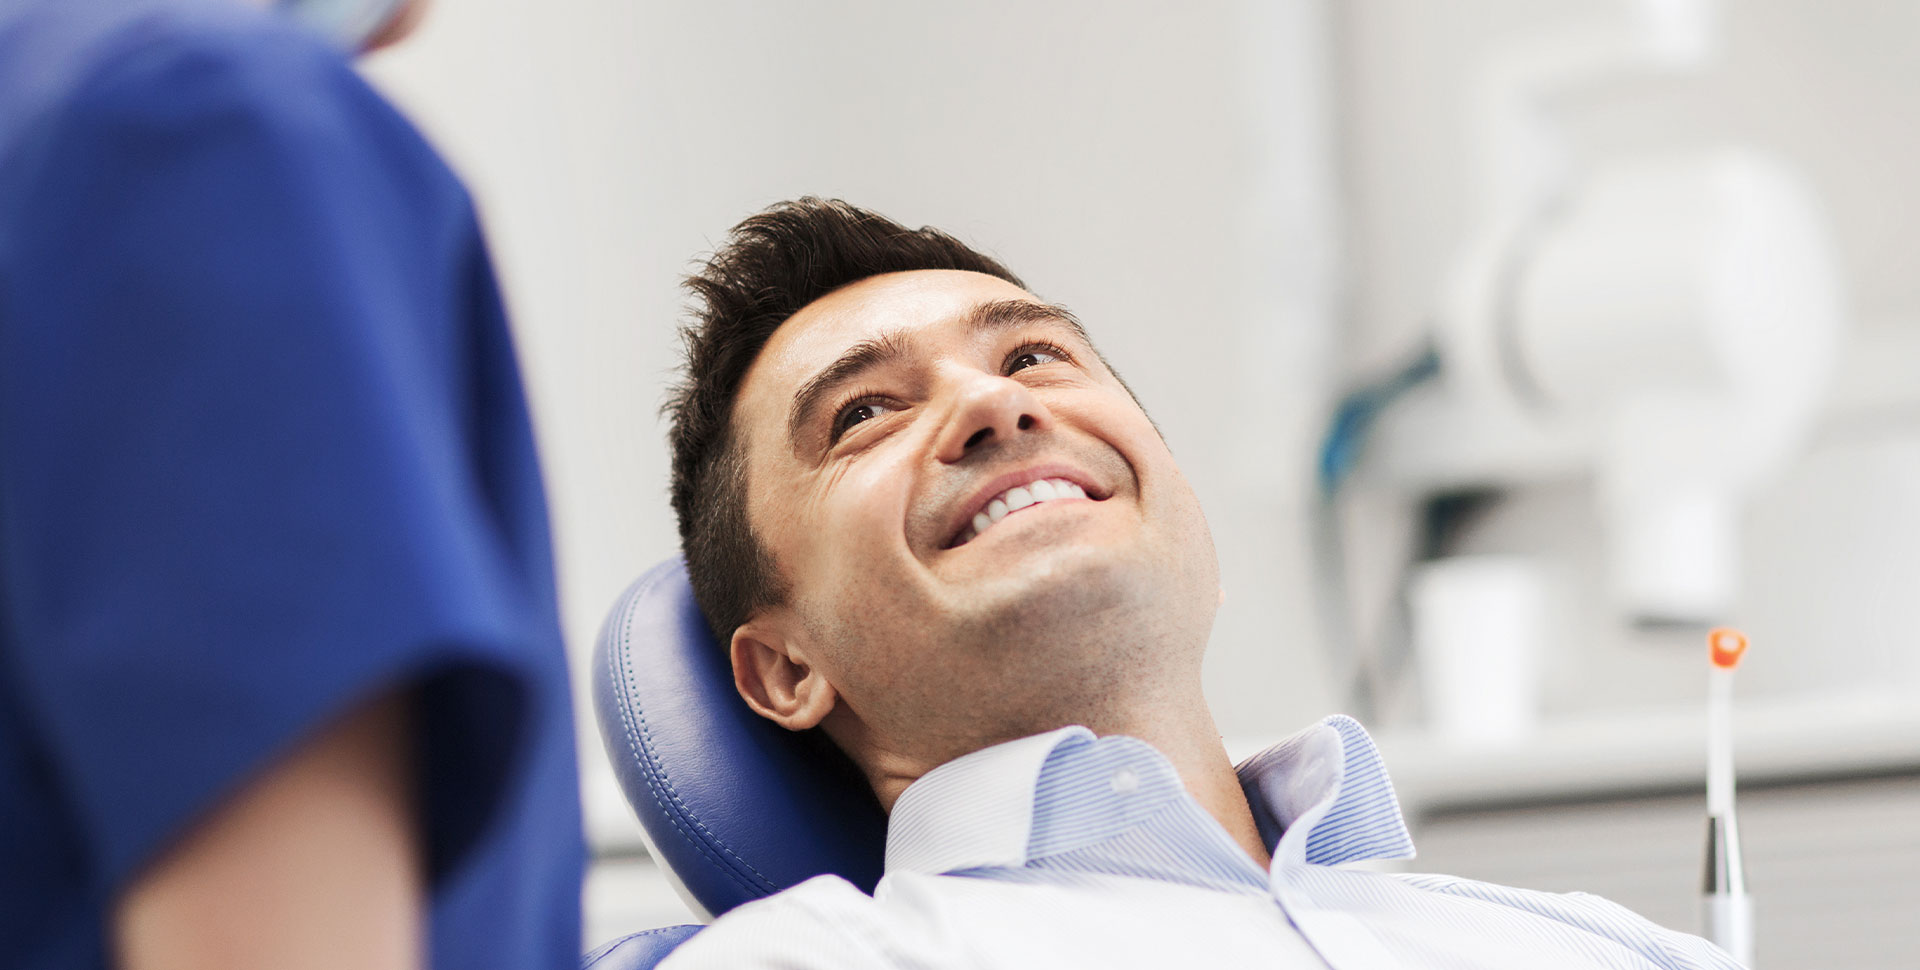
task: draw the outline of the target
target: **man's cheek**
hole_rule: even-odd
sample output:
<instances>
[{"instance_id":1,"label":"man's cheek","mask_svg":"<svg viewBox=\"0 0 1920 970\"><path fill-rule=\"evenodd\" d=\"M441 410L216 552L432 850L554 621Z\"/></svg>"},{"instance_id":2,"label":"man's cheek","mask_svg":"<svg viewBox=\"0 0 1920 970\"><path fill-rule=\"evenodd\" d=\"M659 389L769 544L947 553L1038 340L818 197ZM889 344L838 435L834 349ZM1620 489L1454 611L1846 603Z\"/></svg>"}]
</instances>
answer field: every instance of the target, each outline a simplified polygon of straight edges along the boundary
<instances>
[{"instance_id":1,"label":"man's cheek","mask_svg":"<svg viewBox=\"0 0 1920 970\"><path fill-rule=\"evenodd\" d=\"M869 461L843 479L834 502L834 527L860 543L878 546L890 544L903 535L905 510L902 490L899 486L907 474L895 462Z\"/></svg>"},{"instance_id":2,"label":"man's cheek","mask_svg":"<svg viewBox=\"0 0 1920 970\"><path fill-rule=\"evenodd\" d=\"M899 568L898 560L903 547L900 540L901 530L896 516L890 515L885 507L874 504L858 506L845 510L845 514L835 517L828 527L842 563L855 566L867 583L883 583Z\"/></svg>"}]
</instances>

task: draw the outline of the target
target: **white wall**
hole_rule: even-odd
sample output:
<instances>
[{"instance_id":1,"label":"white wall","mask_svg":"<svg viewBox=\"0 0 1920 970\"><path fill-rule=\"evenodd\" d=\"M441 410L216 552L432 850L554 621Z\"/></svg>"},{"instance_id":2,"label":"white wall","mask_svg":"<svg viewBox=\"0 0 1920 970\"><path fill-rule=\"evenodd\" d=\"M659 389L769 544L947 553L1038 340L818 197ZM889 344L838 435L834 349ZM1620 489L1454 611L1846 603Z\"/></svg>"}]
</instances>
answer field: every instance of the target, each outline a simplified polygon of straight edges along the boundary
<instances>
[{"instance_id":1,"label":"white wall","mask_svg":"<svg viewBox=\"0 0 1920 970\"><path fill-rule=\"evenodd\" d=\"M1226 0L1176 5L1146 2L816 3L446 0L411 45L373 59L368 72L416 117L472 184L485 212L516 319L552 494L567 636L578 661L616 593L641 570L677 550L666 494L667 453L656 412L677 357L678 277L735 222L770 202L808 193L842 197L912 224L937 224L1002 257L1045 297L1073 306L1164 429L1213 521L1230 597L1216 628L1206 681L1227 734L1274 734L1323 714L1329 703L1308 603L1300 510L1327 372L1337 243L1323 3ZM604 842L632 826L605 775L596 734L582 730L591 827Z\"/></svg>"}]
</instances>

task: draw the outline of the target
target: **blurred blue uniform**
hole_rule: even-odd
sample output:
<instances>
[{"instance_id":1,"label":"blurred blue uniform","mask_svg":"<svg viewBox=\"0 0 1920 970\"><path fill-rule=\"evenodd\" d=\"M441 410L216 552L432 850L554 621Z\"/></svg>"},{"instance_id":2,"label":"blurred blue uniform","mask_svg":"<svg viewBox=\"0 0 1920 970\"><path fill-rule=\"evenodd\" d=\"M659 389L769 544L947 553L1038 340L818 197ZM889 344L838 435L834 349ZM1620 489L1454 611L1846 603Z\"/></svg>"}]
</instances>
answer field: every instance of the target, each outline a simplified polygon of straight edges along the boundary
<instances>
[{"instance_id":1,"label":"blurred blue uniform","mask_svg":"<svg viewBox=\"0 0 1920 970\"><path fill-rule=\"evenodd\" d=\"M462 969L572 967L578 959L581 841L569 710L543 497L516 365L488 256L466 192L414 130L362 82L341 54L271 13L224 0L0 0L0 968L99 968L114 896L200 817L346 709L400 684L415 688L435 966Z\"/></svg>"}]
</instances>

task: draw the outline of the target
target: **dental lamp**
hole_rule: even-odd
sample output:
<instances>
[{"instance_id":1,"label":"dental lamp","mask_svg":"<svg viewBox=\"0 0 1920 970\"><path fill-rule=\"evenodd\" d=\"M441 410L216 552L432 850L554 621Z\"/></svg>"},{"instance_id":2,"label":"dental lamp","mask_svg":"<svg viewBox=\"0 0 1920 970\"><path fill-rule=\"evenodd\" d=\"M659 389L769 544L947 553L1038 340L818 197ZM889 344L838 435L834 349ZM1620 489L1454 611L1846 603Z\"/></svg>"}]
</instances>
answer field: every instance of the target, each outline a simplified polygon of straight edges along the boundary
<instances>
[{"instance_id":1,"label":"dental lamp","mask_svg":"<svg viewBox=\"0 0 1920 970\"><path fill-rule=\"evenodd\" d=\"M1378 480L1422 493L1477 487L1505 488L1590 475L1607 535L1609 593L1618 610L1636 623L1710 626L1726 618L1738 589L1739 521L1745 500L1801 448L1826 390L1842 337L1841 290L1832 243L1813 192L1785 163L1753 149L1733 149L1573 164L1554 118L1572 99L1635 74L1694 71L1712 51L1707 4L1642 3L1640 29L1617 38L1531 46L1489 67L1472 116L1483 154L1480 223L1449 275L1436 312L1437 390L1419 407L1397 408L1368 445Z\"/></svg>"}]
</instances>

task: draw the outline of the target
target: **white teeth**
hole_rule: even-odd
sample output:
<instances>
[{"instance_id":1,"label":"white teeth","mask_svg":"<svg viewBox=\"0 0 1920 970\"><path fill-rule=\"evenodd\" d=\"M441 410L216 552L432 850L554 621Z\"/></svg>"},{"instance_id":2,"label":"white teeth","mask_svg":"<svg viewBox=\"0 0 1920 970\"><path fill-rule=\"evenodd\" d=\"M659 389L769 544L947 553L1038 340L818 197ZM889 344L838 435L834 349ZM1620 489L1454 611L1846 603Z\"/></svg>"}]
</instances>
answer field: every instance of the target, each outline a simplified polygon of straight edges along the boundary
<instances>
[{"instance_id":1,"label":"white teeth","mask_svg":"<svg viewBox=\"0 0 1920 970\"><path fill-rule=\"evenodd\" d=\"M1038 503L1067 498L1088 498L1087 493L1081 486L1065 479L1042 479L1009 489L988 503L987 507L972 518L969 528L955 545L966 544L1012 512Z\"/></svg>"}]
</instances>

